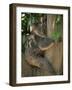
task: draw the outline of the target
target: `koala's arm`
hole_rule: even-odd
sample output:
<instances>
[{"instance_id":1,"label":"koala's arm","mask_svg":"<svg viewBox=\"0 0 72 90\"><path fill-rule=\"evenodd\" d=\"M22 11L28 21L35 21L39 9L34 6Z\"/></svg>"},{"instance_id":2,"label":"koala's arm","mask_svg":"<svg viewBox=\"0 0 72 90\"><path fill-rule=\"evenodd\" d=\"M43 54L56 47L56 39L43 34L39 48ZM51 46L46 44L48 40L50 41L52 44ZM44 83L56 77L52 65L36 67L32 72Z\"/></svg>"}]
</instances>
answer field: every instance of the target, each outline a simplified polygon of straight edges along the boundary
<instances>
[{"instance_id":1,"label":"koala's arm","mask_svg":"<svg viewBox=\"0 0 72 90\"><path fill-rule=\"evenodd\" d=\"M39 46L40 50L45 51L51 48L54 44L55 43L51 43L49 46L45 47L43 47Z\"/></svg>"}]
</instances>

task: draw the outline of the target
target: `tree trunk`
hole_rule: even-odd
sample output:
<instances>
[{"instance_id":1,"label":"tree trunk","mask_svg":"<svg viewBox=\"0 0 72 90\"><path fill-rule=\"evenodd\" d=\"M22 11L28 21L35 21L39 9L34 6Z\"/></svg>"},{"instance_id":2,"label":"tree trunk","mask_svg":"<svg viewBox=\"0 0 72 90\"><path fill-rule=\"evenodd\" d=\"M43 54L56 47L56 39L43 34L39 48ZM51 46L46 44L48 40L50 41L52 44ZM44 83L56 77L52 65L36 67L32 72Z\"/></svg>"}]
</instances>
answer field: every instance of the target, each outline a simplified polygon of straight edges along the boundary
<instances>
[{"instance_id":1,"label":"tree trunk","mask_svg":"<svg viewBox=\"0 0 72 90\"><path fill-rule=\"evenodd\" d=\"M56 15L47 15L47 36L50 37L51 37L52 32L54 32L55 24Z\"/></svg>"},{"instance_id":2,"label":"tree trunk","mask_svg":"<svg viewBox=\"0 0 72 90\"><path fill-rule=\"evenodd\" d=\"M45 56L47 57L49 61L52 65L57 73L57 74L61 74L63 72L62 68L63 58L62 60L63 56L63 43L61 42L57 43L56 43L52 46L54 47L52 47L45 52Z\"/></svg>"},{"instance_id":3,"label":"tree trunk","mask_svg":"<svg viewBox=\"0 0 72 90\"><path fill-rule=\"evenodd\" d=\"M47 57L49 61L52 65L57 73L58 74L62 74L63 70L62 65L63 67L63 42L61 41L62 42L58 42L53 45L53 47L52 47L45 52L45 56ZM56 16L54 15L47 15L47 36L50 37L51 37L52 32L56 31L55 30L55 22Z\"/></svg>"}]
</instances>

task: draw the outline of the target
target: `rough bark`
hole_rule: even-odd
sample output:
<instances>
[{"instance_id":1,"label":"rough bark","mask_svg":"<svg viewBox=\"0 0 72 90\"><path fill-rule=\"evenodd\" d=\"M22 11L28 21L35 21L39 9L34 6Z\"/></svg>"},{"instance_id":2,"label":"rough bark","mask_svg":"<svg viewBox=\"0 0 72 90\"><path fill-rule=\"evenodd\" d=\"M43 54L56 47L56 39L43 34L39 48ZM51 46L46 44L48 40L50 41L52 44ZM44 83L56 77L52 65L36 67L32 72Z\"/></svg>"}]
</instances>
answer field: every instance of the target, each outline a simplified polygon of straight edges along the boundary
<instances>
[{"instance_id":1,"label":"rough bark","mask_svg":"<svg viewBox=\"0 0 72 90\"><path fill-rule=\"evenodd\" d=\"M56 17L55 15L47 15L47 36L50 37L51 37L52 32L54 32L55 25L55 21Z\"/></svg>"},{"instance_id":2,"label":"rough bark","mask_svg":"<svg viewBox=\"0 0 72 90\"><path fill-rule=\"evenodd\" d=\"M63 56L63 45L62 44L64 43L60 42L59 43L55 43L52 47L45 52L45 56L48 58L49 62L50 62L57 73L58 74L62 73L63 71L62 72L63 67L62 69L63 58L62 60Z\"/></svg>"}]
</instances>

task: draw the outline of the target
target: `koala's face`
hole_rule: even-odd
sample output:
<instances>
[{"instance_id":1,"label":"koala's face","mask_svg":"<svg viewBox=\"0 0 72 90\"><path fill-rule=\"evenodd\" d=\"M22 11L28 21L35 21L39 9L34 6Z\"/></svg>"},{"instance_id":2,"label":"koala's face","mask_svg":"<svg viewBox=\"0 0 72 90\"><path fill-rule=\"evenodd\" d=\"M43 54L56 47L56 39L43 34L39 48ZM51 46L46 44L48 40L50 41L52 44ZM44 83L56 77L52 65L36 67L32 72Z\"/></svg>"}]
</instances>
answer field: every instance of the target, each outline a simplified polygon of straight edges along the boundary
<instances>
[{"instance_id":1,"label":"koala's face","mask_svg":"<svg viewBox=\"0 0 72 90\"><path fill-rule=\"evenodd\" d=\"M34 32L38 31L38 26L34 25L31 25L30 28L30 32Z\"/></svg>"}]
</instances>

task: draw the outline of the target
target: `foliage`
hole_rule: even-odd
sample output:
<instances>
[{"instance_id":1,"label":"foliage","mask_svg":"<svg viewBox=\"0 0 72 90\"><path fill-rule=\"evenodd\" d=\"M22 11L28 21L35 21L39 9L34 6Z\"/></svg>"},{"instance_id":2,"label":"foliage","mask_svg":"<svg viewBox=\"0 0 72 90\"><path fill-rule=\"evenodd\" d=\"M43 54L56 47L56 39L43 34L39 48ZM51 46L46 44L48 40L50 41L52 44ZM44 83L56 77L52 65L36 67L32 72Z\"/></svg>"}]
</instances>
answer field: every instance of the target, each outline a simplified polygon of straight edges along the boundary
<instances>
[{"instance_id":1,"label":"foliage","mask_svg":"<svg viewBox=\"0 0 72 90\"><path fill-rule=\"evenodd\" d=\"M25 33L30 33L30 29L29 31L30 27L30 25L34 23L40 23L40 17L44 15L43 14L39 14L31 13L22 13L23 17L22 15L21 20L22 18L21 22L22 28L21 28L23 31L23 33L27 34Z\"/></svg>"},{"instance_id":2,"label":"foliage","mask_svg":"<svg viewBox=\"0 0 72 90\"><path fill-rule=\"evenodd\" d=\"M61 36L61 32L57 31L56 31L52 33L52 37L56 42L59 41L59 40Z\"/></svg>"}]
</instances>

